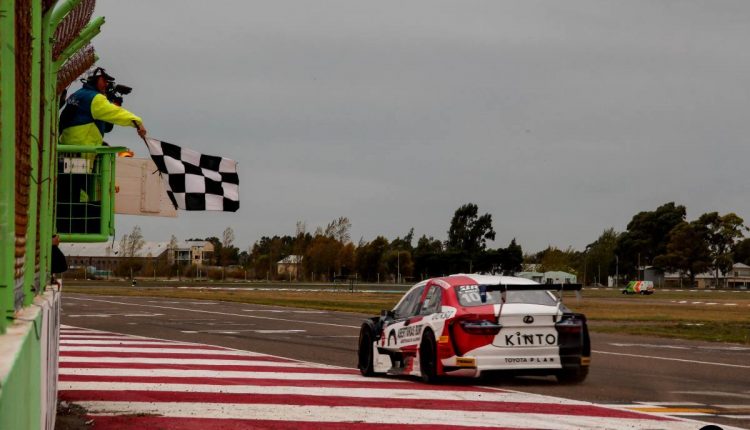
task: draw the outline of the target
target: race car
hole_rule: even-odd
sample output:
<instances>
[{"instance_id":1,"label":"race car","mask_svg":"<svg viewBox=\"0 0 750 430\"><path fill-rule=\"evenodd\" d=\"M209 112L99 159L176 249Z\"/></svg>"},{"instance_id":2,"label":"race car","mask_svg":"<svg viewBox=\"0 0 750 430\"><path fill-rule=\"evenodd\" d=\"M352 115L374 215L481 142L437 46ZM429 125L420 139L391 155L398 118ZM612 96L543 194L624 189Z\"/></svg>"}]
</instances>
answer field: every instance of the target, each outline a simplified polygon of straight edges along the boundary
<instances>
[{"instance_id":1,"label":"race car","mask_svg":"<svg viewBox=\"0 0 750 430\"><path fill-rule=\"evenodd\" d=\"M358 347L358 368L363 375L414 375L431 384L447 376L478 377L484 374L507 371L522 375L555 375L560 383L579 383L585 380L589 369L591 350L586 318L583 314L571 312L561 301L563 290L581 291L581 284L543 284L517 277L461 274L427 280L414 285L391 311L382 311L380 316L367 319L361 325Z\"/></svg>"}]
</instances>

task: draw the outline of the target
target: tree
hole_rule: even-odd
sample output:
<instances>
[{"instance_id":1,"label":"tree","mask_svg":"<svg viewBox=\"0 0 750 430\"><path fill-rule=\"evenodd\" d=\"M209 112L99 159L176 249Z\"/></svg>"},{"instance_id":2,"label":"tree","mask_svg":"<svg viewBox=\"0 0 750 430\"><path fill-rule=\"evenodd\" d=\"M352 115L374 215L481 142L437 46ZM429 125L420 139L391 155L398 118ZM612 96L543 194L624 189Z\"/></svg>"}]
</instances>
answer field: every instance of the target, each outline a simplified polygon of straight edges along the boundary
<instances>
[{"instance_id":1,"label":"tree","mask_svg":"<svg viewBox=\"0 0 750 430\"><path fill-rule=\"evenodd\" d=\"M356 250L355 259L355 266L357 271L361 276L365 280L373 281L379 279L379 274L384 276L387 272L383 264L382 258L388 248L389 244L388 240L384 236L379 236L369 243L361 241Z\"/></svg>"},{"instance_id":2,"label":"tree","mask_svg":"<svg viewBox=\"0 0 750 430\"><path fill-rule=\"evenodd\" d=\"M347 217L340 217L334 220L326 226L323 235L330 237L338 241L343 244L345 244L351 241L350 232L351 227L351 223Z\"/></svg>"},{"instance_id":3,"label":"tree","mask_svg":"<svg viewBox=\"0 0 750 430\"><path fill-rule=\"evenodd\" d=\"M701 226L695 223L690 223L683 221L674 228L670 233L668 242L665 253L656 257L653 264L666 269L688 274L691 286L694 285L696 275L705 271L711 265L711 258L710 251Z\"/></svg>"},{"instance_id":4,"label":"tree","mask_svg":"<svg viewBox=\"0 0 750 430\"><path fill-rule=\"evenodd\" d=\"M129 275L134 272L138 272L143 267L134 258L143 247L145 243L140 227L136 225L133 229L130 234L124 234L120 241L119 254L123 259L118 266L118 272L122 275Z\"/></svg>"},{"instance_id":5,"label":"tree","mask_svg":"<svg viewBox=\"0 0 750 430\"><path fill-rule=\"evenodd\" d=\"M266 278L271 279L275 278L275 264L282 258L292 253L295 238L287 235L281 237L277 236L269 237L263 236L260 240L255 242L250 250L249 261L249 267L256 277L258 279Z\"/></svg>"},{"instance_id":6,"label":"tree","mask_svg":"<svg viewBox=\"0 0 750 430\"><path fill-rule=\"evenodd\" d=\"M735 244L733 252L733 262L739 262L750 265L750 239L744 239Z\"/></svg>"},{"instance_id":7,"label":"tree","mask_svg":"<svg viewBox=\"0 0 750 430\"><path fill-rule=\"evenodd\" d=\"M218 237L212 236L213 237L208 237L203 240L211 243L214 248L213 253L210 259L210 264L215 266L221 265L221 261L223 250L223 246L221 241Z\"/></svg>"},{"instance_id":8,"label":"tree","mask_svg":"<svg viewBox=\"0 0 750 430\"><path fill-rule=\"evenodd\" d=\"M555 271L574 272L575 263L577 255L577 252L570 247L564 251L550 245L548 248L538 253L536 259L540 264L538 271L542 272Z\"/></svg>"},{"instance_id":9,"label":"tree","mask_svg":"<svg viewBox=\"0 0 750 430\"><path fill-rule=\"evenodd\" d=\"M125 257L135 257L137 253L141 250L145 243L140 227L136 225L133 229L129 235L128 234L124 235L121 241L121 250L124 254ZM123 242L125 243L125 248L122 247Z\"/></svg>"},{"instance_id":10,"label":"tree","mask_svg":"<svg viewBox=\"0 0 750 430\"><path fill-rule=\"evenodd\" d=\"M168 278L171 278L172 273L174 273L178 268L177 258L178 242L176 235L171 235L170 240L168 246L168 259L171 263L169 269Z\"/></svg>"},{"instance_id":11,"label":"tree","mask_svg":"<svg viewBox=\"0 0 750 430\"><path fill-rule=\"evenodd\" d=\"M743 231L747 229L742 218L733 213L729 213L721 217L717 212L710 212L700 216L694 223L704 236L706 242L710 253L711 261L711 267L715 274L715 281L718 286L719 269L727 274L733 265L733 258L732 251L735 245L743 236Z\"/></svg>"},{"instance_id":12,"label":"tree","mask_svg":"<svg viewBox=\"0 0 750 430\"><path fill-rule=\"evenodd\" d=\"M439 240L431 236L429 237L424 235L418 239L417 246L415 250L415 254L421 255L435 253L441 253L443 250L443 243Z\"/></svg>"},{"instance_id":13,"label":"tree","mask_svg":"<svg viewBox=\"0 0 750 430\"><path fill-rule=\"evenodd\" d=\"M655 211L643 211L633 216L627 226L627 230L619 236L614 254L619 255L620 265L624 272L636 275L638 262L644 264L651 263L656 256L665 254L671 230L680 223L685 221L686 211L684 206L672 202L661 205Z\"/></svg>"},{"instance_id":14,"label":"tree","mask_svg":"<svg viewBox=\"0 0 750 430\"><path fill-rule=\"evenodd\" d=\"M410 230L403 238L399 237L396 238L391 242L390 247L397 250L406 250L411 252L413 249L412 243L414 234L414 230L413 226Z\"/></svg>"},{"instance_id":15,"label":"tree","mask_svg":"<svg viewBox=\"0 0 750 430\"><path fill-rule=\"evenodd\" d=\"M305 256L306 268L320 276L325 281L330 281L339 270L341 266L339 258L341 249L344 247L340 242L332 237L324 235L319 235L314 237L311 243L307 248Z\"/></svg>"},{"instance_id":16,"label":"tree","mask_svg":"<svg viewBox=\"0 0 750 430\"><path fill-rule=\"evenodd\" d=\"M603 278L609 275L614 275L616 270L615 265L616 260L615 253L618 239L618 235L612 227L603 231L596 241L586 246L584 270L585 270L584 279L596 279L598 283L603 283Z\"/></svg>"},{"instance_id":17,"label":"tree","mask_svg":"<svg viewBox=\"0 0 750 430\"><path fill-rule=\"evenodd\" d=\"M224 248L228 248L232 246L235 239L234 230L230 227L228 227L223 231L222 236L222 245Z\"/></svg>"},{"instance_id":18,"label":"tree","mask_svg":"<svg viewBox=\"0 0 750 430\"><path fill-rule=\"evenodd\" d=\"M239 249L233 245L235 238L234 232L231 227L227 227L222 234L221 248L217 251L219 265L224 266L236 264L238 263L239 255Z\"/></svg>"},{"instance_id":19,"label":"tree","mask_svg":"<svg viewBox=\"0 0 750 430\"><path fill-rule=\"evenodd\" d=\"M404 278L409 278L413 275L414 265L410 251L396 249L392 249L383 253L381 262L389 276L396 282L400 282ZM401 279L398 278L400 274Z\"/></svg>"},{"instance_id":20,"label":"tree","mask_svg":"<svg viewBox=\"0 0 750 430\"><path fill-rule=\"evenodd\" d=\"M502 269L504 273L509 274L513 274L522 270L523 258L523 251L521 246L516 243L516 239L514 237L505 250L505 256L504 260L502 264Z\"/></svg>"},{"instance_id":21,"label":"tree","mask_svg":"<svg viewBox=\"0 0 750 430\"><path fill-rule=\"evenodd\" d=\"M471 256L486 248L486 240L495 240L495 232L492 226L492 218L491 214L478 215L478 206L472 203L468 203L458 208L455 212L450 224L447 246L451 250L463 251Z\"/></svg>"}]
</instances>

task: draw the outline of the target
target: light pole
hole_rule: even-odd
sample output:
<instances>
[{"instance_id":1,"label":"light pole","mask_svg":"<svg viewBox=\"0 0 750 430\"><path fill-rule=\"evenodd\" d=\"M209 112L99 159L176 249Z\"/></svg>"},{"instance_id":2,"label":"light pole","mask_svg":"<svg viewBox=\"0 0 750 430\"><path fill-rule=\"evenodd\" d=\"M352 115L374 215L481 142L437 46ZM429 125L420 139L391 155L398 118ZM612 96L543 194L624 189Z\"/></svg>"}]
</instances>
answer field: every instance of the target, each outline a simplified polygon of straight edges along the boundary
<instances>
[{"instance_id":1,"label":"light pole","mask_svg":"<svg viewBox=\"0 0 750 430\"><path fill-rule=\"evenodd\" d=\"M398 250L397 253L397 283L401 284L400 283L400 250Z\"/></svg>"},{"instance_id":2,"label":"light pole","mask_svg":"<svg viewBox=\"0 0 750 430\"><path fill-rule=\"evenodd\" d=\"M619 258L616 254L615 256L616 260L616 270L615 283L615 287L616 289L619 285Z\"/></svg>"},{"instance_id":3,"label":"light pole","mask_svg":"<svg viewBox=\"0 0 750 430\"><path fill-rule=\"evenodd\" d=\"M640 253L638 253L638 259L637 276L637 280L641 281L640 272L641 268L640 257Z\"/></svg>"}]
</instances>

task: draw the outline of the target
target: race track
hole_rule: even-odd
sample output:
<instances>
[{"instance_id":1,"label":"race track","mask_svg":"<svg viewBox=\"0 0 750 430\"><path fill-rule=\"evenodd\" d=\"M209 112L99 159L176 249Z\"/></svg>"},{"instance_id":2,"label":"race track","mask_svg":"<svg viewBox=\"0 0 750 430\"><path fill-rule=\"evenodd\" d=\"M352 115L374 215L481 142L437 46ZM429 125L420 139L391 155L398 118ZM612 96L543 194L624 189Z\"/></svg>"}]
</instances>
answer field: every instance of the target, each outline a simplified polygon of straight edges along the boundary
<instances>
[{"instance_id":1,"label":"race track","mask_svg":"<svg viewBox=\"0 0 750 430\"><path fill-rule=\"evenodd\" d=\"M593 334L592 372L586 382L577 386L560 386L551 378L518 378L500 381L459 381L451 387L469 391L475 390L478 383L490 390L531 393L603 405L615 405L617 410L649 412L649 416L666 418L679 417L741 428L750 428L750 348L742 346L627 336ZM354 377L361 378L354 372L356 341L362 315L221 302L135 297L112 297L65 294L63 298L63 323L70 326L177 341L218 346L305 362L342 367ZM413 381L398 379L399 383L418 384ZM634 428L673 428L647 426ZM701 428L693 426L675 428Z\"/></svg>"}]
</instances>

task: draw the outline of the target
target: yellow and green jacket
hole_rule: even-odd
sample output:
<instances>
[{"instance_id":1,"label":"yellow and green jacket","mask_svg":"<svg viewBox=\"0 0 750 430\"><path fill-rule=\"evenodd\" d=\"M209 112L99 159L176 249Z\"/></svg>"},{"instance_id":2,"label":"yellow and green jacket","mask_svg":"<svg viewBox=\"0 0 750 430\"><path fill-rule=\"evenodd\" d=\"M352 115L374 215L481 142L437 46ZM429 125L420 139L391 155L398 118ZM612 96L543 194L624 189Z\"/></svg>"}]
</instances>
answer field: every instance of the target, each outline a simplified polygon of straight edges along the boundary
<instances>
[{"instance_id":1,"label":"yellow and green jacket","mask_svg":"<svg viewBox=\"0 0 750 430\"><path fill-rule=\"evenodd\" d=\"M108 101L105 95L100 93L90 86L86 85L74 93L67 99L67 103L61 114L59 125L60 134L59 143L66 145L100 146L103 142L103 136L105 132L106 122L123 126L134 126L133 121L139 124L142 122L141 118L123 108Z\"/></svg>"}]
</instances>

